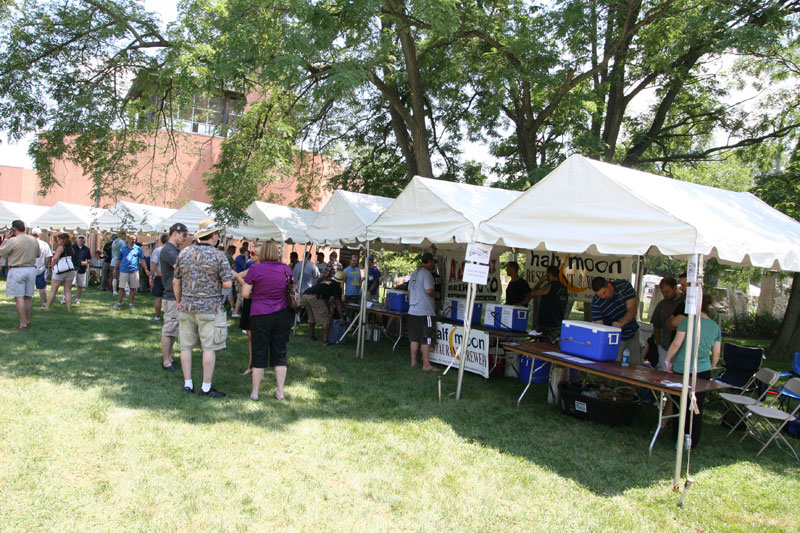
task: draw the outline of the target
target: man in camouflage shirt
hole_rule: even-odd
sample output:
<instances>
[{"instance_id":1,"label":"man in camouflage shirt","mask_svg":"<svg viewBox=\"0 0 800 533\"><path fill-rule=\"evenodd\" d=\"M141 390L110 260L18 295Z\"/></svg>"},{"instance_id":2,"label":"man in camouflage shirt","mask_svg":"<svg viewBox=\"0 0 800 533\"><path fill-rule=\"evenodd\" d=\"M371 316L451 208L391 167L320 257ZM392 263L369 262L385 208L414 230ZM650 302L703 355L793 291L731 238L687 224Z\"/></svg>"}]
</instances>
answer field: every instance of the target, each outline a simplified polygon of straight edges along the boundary
<instances>
[{"instance_id":1,"label":"man in camouflage shirt","mask_svg":"<svg viewBox=\"0 0 800 533\"><path fill-rule=\"evenodd\" d=\"M184 376L184 390L190 393L194 392L192 377L192 349L197 346L202 348L203 379L200 395L214 397L222 397L226 395L211 386L215 363L215 352L225 347L227 332L227 317L224 312L222 289L230 289L232 285L233 275L225 253L215 248L219 235L219 229L211 219L201 221L199 229L193 237L199 242L180 251L174 270L173 289L180 314L179 333L181 348L181 364Z\"/></svg>"}]
</instances>

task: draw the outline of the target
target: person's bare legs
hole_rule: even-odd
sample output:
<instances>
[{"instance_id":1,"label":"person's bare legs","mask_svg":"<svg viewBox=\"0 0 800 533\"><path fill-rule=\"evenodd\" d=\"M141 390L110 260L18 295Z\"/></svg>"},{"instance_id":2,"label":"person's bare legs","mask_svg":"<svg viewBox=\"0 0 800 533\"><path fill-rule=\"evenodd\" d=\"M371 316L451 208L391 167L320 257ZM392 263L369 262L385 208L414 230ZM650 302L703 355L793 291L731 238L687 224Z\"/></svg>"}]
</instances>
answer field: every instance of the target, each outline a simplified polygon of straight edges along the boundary
<instances>
[{"instance_id":1,"label":"person's bare legs","mask_svg":"<svg viewBox=\"0 0 800 533\"><path fill-rule=\"evenodd\" d=\"M33 304L32 303L32 297L24 297L23 299L25 310L26 326L30 326L31 322Z\"/></svg>"},{"instance_id":2,"label":"person's bare legs","mask_svg":"<svg viewBox=\"0 0 800 533\"><path fill-rule=\"evenodd\" d=\"M264 372L264 368L253 368L251 376L252 380L252 389L249 397L253 400L259 400L259 390L260 384L263 378Z\"/></svg>"},{"instance_id":3,"label":"person's bare legs","mask_svg":"<svg viewBox=\"0 0 800 533\"><path fill-rule=\"evenodd\" d=\"M26 320L26 313L25 306L24 297L15 297L16 309L18 316L18 329L21 329L27 327L28 323Z\"/></svg>"},{"instance_id":4,"label":"person's bare legs","mask_svg":"<svg viewBox=\"0 0 800 533\"><path fill-rule=\"evenodd\" d=\"M72 284L72 280L67 278L64 282L64 288L65 300L67 312L71 312L72 298L71 292Z\"/></svg>"},{"instance_id":5,"label":"person's bare legs","mask_svg":"<svg viewBox=\"0 0 800 533\"><path fill-rule=\"evenodd\" d=\"M118 286L116 290L118 291L118 298L117 303L121 305L124 298L126 292L124 287L120 287ZM128 291L130 291L130 288L128 288Z\"/></svg>"},{"instance_id":6,"label":"person's bare legs","mask_svg":"<svg viewBox=\"0 0 800 533\"><path fill-rule=\"evenodd\" d=\"M184 380L187 381L192 379L192 350L187 350L181 349L180 353L181 365L183 373Z\"/></svg>"},{"instance_id":7,"label":"person's bare legs","mask_svg":"<svg viewBox=\"0 0 800 533\"><path fill-rule=\"evenodd\" d=\"M246 375L252 372L252 337L251 330L247 330L248 344L249 353L248 364L247 369L241 375ZM262 373L263 375L263 370ZM258 398L253 398L256 399Z\"/></svg>"},{"instance_id":8,"label":"person's bare legs","mask_svg":"<svg viewBox=\"0 0 800 533\"><path fill-rule=\"evenodd\" d=\"M203 376L203 383L211 383L215 367L215 351L211 350L209 351L203 350L202 354Z\"/></svg>"},{"instance_id":9,"label":"person's bare legs","mask_svg":"<svg viewBox=\"0 0 800 533\"><path fill-rule=\"evenodd\" d=\"M162 303L162 297L158 297L155 299L154 308L154 318L156 318L160 319L161 317Z\"/></svg>"},{"instance_id":10,"label":"person's bare legs","mask_svg":"<svg viewBox=\"0 0 800 533\"><path fill-rule=\"evenodd\" d=\"M411 365L409 366L414 367L418 365L418 354L421 343L412 341L410 343Z\"/></svg>"},{"instance_id":11,"label":"person's bare legs","mask_svg":"<svg viewBox=\"0 0 800 533\"><path fill-rule=\"evenodd\" d=\"M315 323L309 323L309 337L313 339L314 337L315 339Z\"/></svg>"},{"instance_id":12,"label":"person's bare legs","mask_svg":"<svg viewBox=\"0 0 800 533\"><path fill-rule=\"evenodd\" d=\"M55 298L59 288L62 282L58 280L51 280L51 288L48 297L46 305L45 310L49 312L51 306Z\"/></svg>"},{"instance_id":13,"label":"person's bare legs","mask_svg":"<svg viewBox=\"0 0 800 533\"><path fill-rule=\"evenodd\" d=\"M431 365L429 358L430 344L422 344L420 348L422 355L422 369L425 371L439 371L439 369Z\"/></svg>"},{"instance_id":14,"label":"person's bare legs","mask_svg":"<svg viewBox=\"0 0 800 533\"><path fill-rule=\"evenodd\" d=\"M175 338L167 336L162 336L161 343L163 362L162 364L165 368L170 366L175 362L172 355Z\"/></svg>"},{"instance_id":15,"label":"person's bare legs","mask_svg":"<svg viewBox=\"0 0 800 533\"><path fill-rule=\"evenodd\" d=\"M43 307L46 307L47 297L47 289L45 288L39 290L40 300L41 298L41 303Z\"/></svg>"},{"instance_id":16,"label":"person's bare legs","mask_svg":"<svg viewBox=\"0 0 800 533\"><path fill-rule=\"evenodd\" d=\"M137 290L135 289L129 288L128 292L129 298L129 305L133 305L135 296Z\"/></svg>"},{"instance_id":17,"label":"person's bare legs","mask_svg":"<svg viewBox=\"0 0 800 533\"><path fill-rule=\"evenodd\" d=\"M274 368L276 379L277 390L275 396L277 400L285 400L283 389L287 372L287 366L275 366Z\"/></svg>"},{"instance_id":18,"label":"person's bare legs","mask_svg":"<svg viewBox=\"0 0 800 533\"><path fill-rule=\"evenodd\" d=\"M328 320L323 326L323 334L322 338L323 342L330 342L329 339L330 322Z\"/></svg>"},{"instance_id":19,"label":"person's bare legs","mask_svg":"<svg viewBox=\"0 0 800 533\"><path fill-rule=\"evenodd\" d=\"M82 295L83 290L83 286L79 284L77 284L76 293L76 300L80 300ZM88 276L88 271L86 275Z\"/></svg>"}]
</instances>

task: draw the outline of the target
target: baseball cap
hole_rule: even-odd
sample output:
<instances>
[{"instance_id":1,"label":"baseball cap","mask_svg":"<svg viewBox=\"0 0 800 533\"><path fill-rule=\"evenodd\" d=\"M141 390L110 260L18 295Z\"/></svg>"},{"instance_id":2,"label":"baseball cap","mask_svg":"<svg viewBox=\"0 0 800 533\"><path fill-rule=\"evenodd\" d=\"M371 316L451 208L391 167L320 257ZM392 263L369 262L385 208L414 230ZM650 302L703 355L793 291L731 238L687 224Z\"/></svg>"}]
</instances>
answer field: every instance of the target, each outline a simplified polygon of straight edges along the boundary
<instances>
[{"instance_id":1,"label":"baseball cap","mask_svg":"<svg viewBox=\"0 0 800 533\"><path fill-rule=\"evenodd\" d=\"M169 229L169 233L170 235L175 232L185 233L188 234L188 229L185 224L181 223L174 223Z\"/></svg>"},{"instance_id":2,"label":"baseball cap","mask_svg":"<svg viewBox=\"0 0 800 533\"><path fill-rule=\"evenodd\" d=\"M78 233L77 238L84 238L84 239L86 238L84 234L79 234Z\"/></svg>"},{"instance_id":3,"label":"baseball cap","mask_svg":"<svg viewBox=\"0 0 800 533\"><path fill-rule=\"evenodd\" d=\"M374 262L374 256L372 255L369 256L369 261L372 262Z\"/></svg>"},{"instance_id":4,"label":"baseball cap","mask_svg":"<svg viewBox=\"0 0 800 533\"><path fill-rule=\"evenodd\" d=\"M40 228L36 227L31 232L32 235L41 235L42 231Z\"/></svg>"},{"instance_id":5,"label":"baseball cap","mask_svg":"<svg viewBox=\"0 0 800 533\"><path fill-rule=\"evenodd\" d=\"M422 255L421 263L426 263L432 259L434 263L438 262L435 257L431 253L427 252Z\"/></svg>"}]
</instances>

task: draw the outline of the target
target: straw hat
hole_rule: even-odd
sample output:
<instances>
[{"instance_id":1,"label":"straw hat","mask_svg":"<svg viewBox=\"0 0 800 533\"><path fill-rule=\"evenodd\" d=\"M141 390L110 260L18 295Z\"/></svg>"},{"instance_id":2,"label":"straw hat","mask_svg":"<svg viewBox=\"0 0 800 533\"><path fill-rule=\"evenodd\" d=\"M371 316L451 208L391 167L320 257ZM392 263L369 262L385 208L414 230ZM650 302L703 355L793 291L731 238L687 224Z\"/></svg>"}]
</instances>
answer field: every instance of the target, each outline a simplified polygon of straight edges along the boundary
<instances>
[{"instance_id":1,"label":"straw hat","mask_svg":"<svg viewBox=\"0 0 800 533\"><path fill-rule=\"evenodd\" d=\"M346 275L344 271L338 271L334 274L333 278L335 281L340 282L344 281L346 277Z\"/></svg>"},{"instance_id":2,"label":"straw hat","mask_svg":"<svg viewBox=\"0 0 800 533\"><path fill-rule=\"evenodd\" d=\"M194 233L193 238L195 239L199 239L220 231L223 228L217 226L216 222L212 219L203 219L199 224L199 229Z\"/></svg>"}]
</instances>

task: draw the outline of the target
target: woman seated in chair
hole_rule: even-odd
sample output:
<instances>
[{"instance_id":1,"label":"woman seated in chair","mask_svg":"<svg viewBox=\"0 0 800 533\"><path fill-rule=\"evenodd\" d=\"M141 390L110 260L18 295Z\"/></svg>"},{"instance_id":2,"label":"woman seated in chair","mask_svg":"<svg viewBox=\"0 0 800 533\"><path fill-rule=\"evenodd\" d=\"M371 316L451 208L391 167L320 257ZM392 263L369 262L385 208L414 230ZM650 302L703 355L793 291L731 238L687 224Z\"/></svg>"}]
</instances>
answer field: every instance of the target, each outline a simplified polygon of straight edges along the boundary
<instances>
[{"instance_id":1,"label":"woman seated in chair","mask_svg":"<svg viewBox=\"0 0 800 533\"><path fill-rule=\"evenodd\" d=\"M697 368L697 378L710 380L712 370L716 367L720 357L721 349L721 331L716 322L709 318L708 311L711 301L711 296L704 293L701 308L701 318ZM666 371L682 374L684 370L685 352L685 341L687 332L688 320L683 320L677 330L666 356ZM692 447L696 448L700 441L702 426L702 413L706 393L696 393L696 400L697 406L700 413L694 416L692 427ZM673 436L677 438L678 425L676 422L673 427Z\"/></svg>"}]
</instances>

